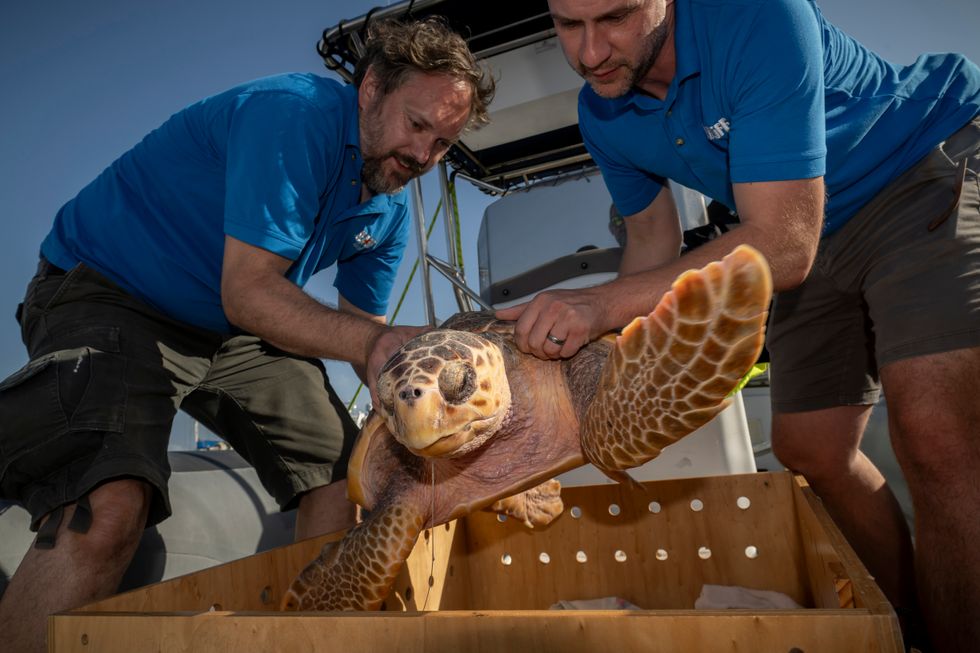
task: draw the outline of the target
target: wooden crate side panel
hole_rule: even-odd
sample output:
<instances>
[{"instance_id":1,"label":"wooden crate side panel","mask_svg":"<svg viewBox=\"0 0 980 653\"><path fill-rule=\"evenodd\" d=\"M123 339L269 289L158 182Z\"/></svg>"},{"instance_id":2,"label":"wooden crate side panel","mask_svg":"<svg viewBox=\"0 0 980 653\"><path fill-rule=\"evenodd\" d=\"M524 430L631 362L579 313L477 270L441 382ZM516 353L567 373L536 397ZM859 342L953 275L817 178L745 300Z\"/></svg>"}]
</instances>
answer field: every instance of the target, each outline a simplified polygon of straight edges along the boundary
<instances>
[{"instance_id":1,"label":"wooden crate side panel","mask_svg":"<svg viewBox=\"0 0 980 653\"><path fill-rule=\"evenodd\" d=\"M467 569L474 595L468 609L545 609L557 601L617 596L646 609L692 609L704 583L732 585L783 592L804 606L812 604L794 512L792 478L787 474L754 474L716 478L675 480L646 483L646 494L616 485L564 489L565 513L545 529L531 531L511 519L501 523L493 515L475 514L466 517ZM650 512L651 501L659 504L659 512ZM747 547L755 547L755 558L746 555ZM693 501L700 501L700 510L692 510ZM618 507L618 516L609 512L612 505ZM573 508L582 512L576 520Z\"/></svg>"},{"instance_id":2,"label":"wooden crate side panel","mask_svg":"<svg viewBox=\"0 0 980 653\"><path fill-rule=\"evenodd\" d=\"M455 524L454 536L452 540L447 567L445 571L440 600L440 610L461 610L472 604L472 598L473 589L468 571L466 533L468 527L465 520L457 520Z\"/></svg>"},{"instance_id":3,"label":"wooden crate side panel","mask_svg":"<svg viewBox=\"0 0 980 653\"><path fill-rule=\"evenodd\" d=\"M299 572L318 555L324 543L342 538L342 533L334 533L273 549L238 560L199 571L117 595L88 605L80 609L87 612L110 611L143 612L196 611L208 610L213 606L218 610L277 610L286 589Z\"/></svg>"},{"instance_id":4,"label":"wooden crate side panel","mask_svg":"<svg viewBox=\"0 0 980 653\"><path fill-rule=\"evenodd\" d=\"M451 566L451 559L463 555L462 546L457 535L461 522L455 521L423 531L384 604L383 609L387 611L428 611L446 609L446 599L448 595L451 606L453 592L465 591L466 577L455 574L455 566Z\"/></svg>"},{"instance_id":5,"label":"wooden crate side panel","mask_svg":"<svg viewBox=\"0 0 980 653\"><path fill-rule=\"evenodd\" d=\"M817 607L845 607L849 605L870 610L873 614L894 615L890 604L865 567L823 507L821 501L801 477L796 483L795 496L801 527L801 535L805 540L806 565L812 586L822 588L824 592L818 599ZM825 591L829 587L837 591Z\"/></svg>"},{"instance_id":6,"label":"wooden crate side panel","mask_svg":"<svg viewBox=\"0 0 980 653\"><path fill-rule=\"evenodd\" d=\"M324 544L339 540L344 533L335 533L306 540L117 595L85 606L84 611L123 611L148 612L193 611L215 609L221 611L277 611L286 589L299 572L318 555ZM384 608L390 610L440 610L442 592L448 575L449 559L453 549L456 521L423 532L395 583L394 590ZM457 545L457 555L462 553Z\"/></svg>"},{"instance_id":7,"label":"wooden crate side panel","mask_svg":"<svg viewBox=\"0 0 980 653\"><path fill-rule=\"evenodd\" d=\"M846 611L791 611L778 614L665 612L597 612L532 614L509 612L466 613L452 612L414 614L396 613L371 613L344 616L272 615L223 613L151 616L107 613L57 615L51 619L49 650L55 653L173 653L189 651L234 651L238 653L397 651L401 653L437 653L441 652L512 653L516 651L537 651L561 653L590 653L600 650L643 653L729 653L790 650L877 653L899 653L897 642L881 640L874 621L885 618L850 609Z\"/></svg>"}]
</instances>

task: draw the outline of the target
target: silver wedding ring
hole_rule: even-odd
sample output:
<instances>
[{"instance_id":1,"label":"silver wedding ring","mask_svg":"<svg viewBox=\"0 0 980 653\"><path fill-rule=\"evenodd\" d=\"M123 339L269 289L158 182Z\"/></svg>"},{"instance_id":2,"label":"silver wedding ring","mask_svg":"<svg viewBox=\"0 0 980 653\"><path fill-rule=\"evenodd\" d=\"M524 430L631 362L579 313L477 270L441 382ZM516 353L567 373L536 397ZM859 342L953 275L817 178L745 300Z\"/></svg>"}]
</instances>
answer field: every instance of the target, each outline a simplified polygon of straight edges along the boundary
<instances>
[{"instance_id":1,"label":"silver wedding ring","mask_svg":"<svg viewBox=\"0 0 980 653\"><path fill-rule=\"evenodd\" d=\"M567 341L564 339L558 338L553 335L549 333L546 337L548 341L554 343L555 345L562 346Z\"/></svg>"}]
</instances>

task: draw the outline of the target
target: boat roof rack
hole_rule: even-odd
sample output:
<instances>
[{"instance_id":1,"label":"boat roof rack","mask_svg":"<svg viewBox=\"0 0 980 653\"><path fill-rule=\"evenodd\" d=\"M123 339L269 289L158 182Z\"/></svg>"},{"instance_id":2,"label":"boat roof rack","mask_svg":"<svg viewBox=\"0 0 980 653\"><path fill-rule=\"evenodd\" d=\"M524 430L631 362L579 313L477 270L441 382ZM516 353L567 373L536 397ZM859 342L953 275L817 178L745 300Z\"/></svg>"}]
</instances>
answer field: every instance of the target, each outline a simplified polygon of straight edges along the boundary
<instances>
[{"instance_id":1,"label":"boat roof rack","mask_svg":"<svg viewBox=\"0 0 980 653\"><path fill-rule=\"evenodd\" d=\"M496 77L507 76L508 86L505 92L498 84L498 94L491 108L491 125L466 133L445 157L454 171L479 182L478 187L492 194L502 193L558 177L594 169L595 165L585 148L577 125L576 104L577 92L582 83L566 64L555 41L555 31L546 0L499 0L490 7L486 3L469 0L406 0L386 7L376 7L361 16L325 29L317 48L327 67L350 83L357 62L363 53L367 29L372 21L387 19L420 19L438 15L463 36L477 59L486 63ZM523 97L515 97L515 92L523 85L511 83L514 78L528 75ZM530 71L541 62L556 64L551 67ZM543 52L529 67L527 56ZM555 87L554 77L560 77L564 86Z\"/></svg>"}]
</instances>

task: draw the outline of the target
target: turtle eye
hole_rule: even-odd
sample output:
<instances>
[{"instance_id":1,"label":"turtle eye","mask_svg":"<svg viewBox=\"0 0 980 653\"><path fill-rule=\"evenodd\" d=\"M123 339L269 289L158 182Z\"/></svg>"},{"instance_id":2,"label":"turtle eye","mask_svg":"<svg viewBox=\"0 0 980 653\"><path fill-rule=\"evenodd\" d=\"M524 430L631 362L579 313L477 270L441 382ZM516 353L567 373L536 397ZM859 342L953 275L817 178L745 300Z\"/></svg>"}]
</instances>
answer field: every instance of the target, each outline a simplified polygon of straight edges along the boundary
<instances>
[{"instance_id":1,"label":"turtle eye","mask_svg":"<svg viewBox=\"0 0 980 653\"><path fill-rule=\"evenodd\" d=\"M472 396L476 388L476 373L473 367L469 364L457 361L446 364L440 373L438 379L439 389L445 400L451 404L460 404Z\"/></svg>"}]
</instances>

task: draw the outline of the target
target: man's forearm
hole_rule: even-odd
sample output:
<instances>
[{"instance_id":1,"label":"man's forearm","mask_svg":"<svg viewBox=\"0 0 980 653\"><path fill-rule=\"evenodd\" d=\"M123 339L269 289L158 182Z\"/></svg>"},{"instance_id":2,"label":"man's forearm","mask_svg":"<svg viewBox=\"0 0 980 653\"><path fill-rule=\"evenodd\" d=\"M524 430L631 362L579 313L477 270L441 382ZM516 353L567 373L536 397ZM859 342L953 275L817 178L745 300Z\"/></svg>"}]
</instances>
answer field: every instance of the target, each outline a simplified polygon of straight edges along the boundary
<instances>
[{"instance_id":1,"label":"man's forearm","mask_svg":"<svg viewBox=\"0 0 980 653\"><path fill-rule=\"evenodd\" d=\"M796 287L809 268L810 260L798 247L774 238L753 224L744 224L678 258L652 270L622 276L613 281L589 290L603 306L604 325L606 331L623 327L637 316L649 314L679 275L687 270L700 268L723 257L740 244L747 244L759 250L766 258L770 266L775 291Z\"/></svg>"},{"instance_id":2,"label":"man's forearm","mask_svg":"<svg viewBox=\"0 0 980 653\"><path fill-rule=\"evenodd\" d=\"M321 304L283 276L267 275L262 281L238 285L230 292L235 296L223 297L226 315L232 324L286 351L299 355L345 361L351 363L357 372L362 373L370 347L384 329L383 325L366 318L345 313Z\"/></svg>"}]
</instances>

